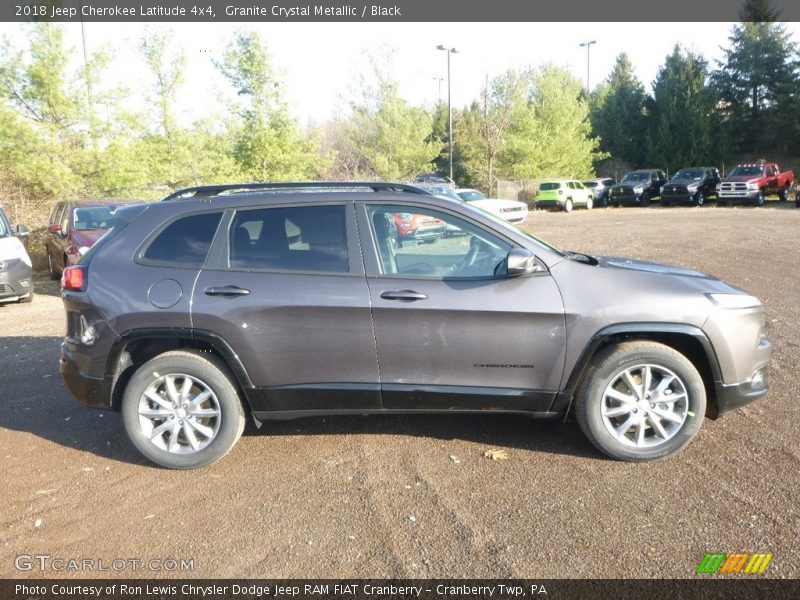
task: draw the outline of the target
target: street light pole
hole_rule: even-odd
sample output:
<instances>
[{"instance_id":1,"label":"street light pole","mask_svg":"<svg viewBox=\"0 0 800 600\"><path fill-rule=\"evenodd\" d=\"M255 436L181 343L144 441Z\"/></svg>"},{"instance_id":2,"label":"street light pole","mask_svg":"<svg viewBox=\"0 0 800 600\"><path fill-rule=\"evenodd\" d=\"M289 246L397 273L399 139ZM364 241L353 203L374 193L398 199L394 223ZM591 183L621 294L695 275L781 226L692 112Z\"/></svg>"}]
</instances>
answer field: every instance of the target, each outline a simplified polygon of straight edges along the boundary
<instances>
[{"instance_id":1,"label":"street light pole","mask_svg":"<svg viewBox=\"0 0 800 600\"><path fill-rule=\"evenodd\" d=\"M453 139L452 116L451 91L451 78L450 55L458 52L455 48L448 48L441 44L436 47L439 50L447 52L447 78L448 100L448 127L449 149L449 176L452 181L453 179Z\"/></svg>"},{"instance_id":2,"label":"street light pole","mask_svg":"<svg viewBox=\"0 0 800 600\"><path fill-rule=\"evenodd\" d=\"M590 89L590 49L591 45L596 44L596 40L592 40L587 42L581 43L578 45L581 47L586 47L587 51L587 78L586 91L588 96Z\"/></svg>"}]
</instances>

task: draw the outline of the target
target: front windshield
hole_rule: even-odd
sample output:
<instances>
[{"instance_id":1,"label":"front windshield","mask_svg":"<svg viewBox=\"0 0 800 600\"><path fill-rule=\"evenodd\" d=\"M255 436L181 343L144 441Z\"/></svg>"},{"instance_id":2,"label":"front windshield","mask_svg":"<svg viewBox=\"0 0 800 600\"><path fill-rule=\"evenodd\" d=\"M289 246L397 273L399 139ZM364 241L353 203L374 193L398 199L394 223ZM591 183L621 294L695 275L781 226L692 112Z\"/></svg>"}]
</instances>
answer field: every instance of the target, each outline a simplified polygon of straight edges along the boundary
<instances>
[{"instance_id":1,"label":"front windshield","mask_svg":"<svg viewBox=\"0 0 800 600\"><path fill-rule=\"evenodd\" d=\"M702 179L703 175L703 171L696 169L683 169L674 174L673 179L678 180L697 180Z\"/></svg>"},{"instance_id":2,"label":"front windshield","mask_svg":"<svg viewBox=\"0 0 800 600\"><path fill-rule=\"evenodd\" d=\"M10 235L10 231L4 213L0 210L0 238L6 237Z\"/></svg>"},{"instance_id":3,"label":"front windshield","mask_svg":"<svg viewBox=\"0 0 800 600\"><path fill-rule=\"evenodd\" d=\"M482 193L475 190L467 190L463 191L458 191L457 195L461 197L464 201L468 202L486 199L486 196Z\"/></svg>"},{"instance_id":4,"label":"front windshield","mask_svg":"<svg viewBox=\"0 0 800 600\"><path fill-rule=\"evenodd\" d=\"M757 176L763 174L763 167L754 165L755 166L737 166L729 173L728 177L747 176Z\"/></svg>"},{"instance_id":5,"label":"front windshield","mask_svg":"<svg viewBox=\"0 0 800 600\"><path fill-rule=\"evenodd\" d=\"M626 174L622 180L622 182L641 182L650 181L650 172L632 172L627 174Z\"/></svg>"},{"instance_id":6,"label":"front windshield","mask_svg":"<svg viewBox=\"0 0 800 600\"><path fill-rule=\"evenodd\" d=\"M77 207L74 212L74 226L75 230L107 229L113 227L115 220L115 214L118 206L114 205L107 205L105 206Z\"/></svg>"}]
</instances>

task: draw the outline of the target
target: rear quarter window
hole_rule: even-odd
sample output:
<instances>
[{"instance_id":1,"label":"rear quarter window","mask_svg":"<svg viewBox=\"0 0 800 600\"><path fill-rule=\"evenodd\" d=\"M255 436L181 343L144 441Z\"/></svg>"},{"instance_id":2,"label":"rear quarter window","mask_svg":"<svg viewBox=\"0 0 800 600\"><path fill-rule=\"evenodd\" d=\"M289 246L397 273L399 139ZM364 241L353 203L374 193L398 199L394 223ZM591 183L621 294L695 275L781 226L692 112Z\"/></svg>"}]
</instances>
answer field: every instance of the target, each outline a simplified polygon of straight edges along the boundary
<instances>
[{"instance_id":1,"label":"rear quarter window","mask_svg":"<svg viewBox=\"0 0 800 600\"><path fill-rule=\"evenodd\" d=\"M191 215L182 217L172 222L160 231L141 254L142 261L158 265L197 268L202 267L205 261L223 212L213 212Z\"/></svg>"}]
</instances>

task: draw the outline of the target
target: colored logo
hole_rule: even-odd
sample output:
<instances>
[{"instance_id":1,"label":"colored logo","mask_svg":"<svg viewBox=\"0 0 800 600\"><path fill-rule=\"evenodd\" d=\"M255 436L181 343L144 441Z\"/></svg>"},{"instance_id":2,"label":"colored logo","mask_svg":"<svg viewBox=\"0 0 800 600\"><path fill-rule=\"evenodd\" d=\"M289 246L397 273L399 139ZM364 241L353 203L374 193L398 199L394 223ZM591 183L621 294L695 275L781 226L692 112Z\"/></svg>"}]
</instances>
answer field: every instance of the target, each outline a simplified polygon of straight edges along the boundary
<instances>
[{"instance_id":1,"label":"colored logo","mask_svg":"<svg viewBox=\"0 0 800 600\"><path fill-rule=\"evenodd\" d=\"M773 553L706 553L696 570L696 574L760 574L764 572L771 561L773 557Z\"/></svg>"}]
</instances>

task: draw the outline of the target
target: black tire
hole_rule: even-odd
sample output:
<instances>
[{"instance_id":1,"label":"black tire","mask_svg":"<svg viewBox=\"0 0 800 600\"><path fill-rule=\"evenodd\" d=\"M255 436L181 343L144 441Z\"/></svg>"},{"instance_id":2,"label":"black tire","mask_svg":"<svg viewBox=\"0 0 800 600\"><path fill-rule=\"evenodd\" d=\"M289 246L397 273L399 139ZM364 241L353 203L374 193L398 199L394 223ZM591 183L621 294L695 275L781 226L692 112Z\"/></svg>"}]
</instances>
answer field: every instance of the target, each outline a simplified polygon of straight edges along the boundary
<instances>
[{"instance_id":1,"label":"black tire","mask_svg":"<svg viewBox=\"0 0 800 600\"><path fill-rule=\"evenodd\" d=\"M727 200L723 200L718 198L717 203L718 206L727 207L728 204Z\"/></svg>"},{"instance_id":2,"label":"black tire","mask_svg":"<svg viewBox=\"0 0 800 600\"><path fill-rule=\"evenodd\" d=\"M220 460L235 444L241 436L245 423L245 413L236 389L225 365L214 356L193 351L170 351L157 356L144 364L134 373L127 385L122 400L122 416L126 432L134 445L146 458L163 467L182 470L203 467ZM169 399L167 379L171 377L176 388L190 378L192 386L180 407ZM193 410L206 412L190 418L192 401L205 394L207 390L212 393ZM149 390L164 399L164 405L160 406L143 395ZM159 435L152 435L156 428L178 420L172 431L167 428ZM140 417L140 406L143 402L143 409L155 413L150 418ZM196 443L202 444L196 450L190 442L188 431ZM174 438L176 451L168 450ZM210 432L214 435L205 436L201 431ZM216 411L216 415L206 416L210 411ZM190 393L196 389L193 399ZM198 440L198 434L205 439Z\"/></svg>"},{"instance_id":3,"label":"black tire","mask_svg":"<svg viewBox=\"0 0 800 600\"><path fill-rule=\"evenodd\" d=\"M800 192L798 192L798 194L796 197L795 204L796 208L800 208Z\"/></svg>"},{"instance_id":4,"label":"black tire","mask_svg":"<svg viewBox=\"0 0 800 600\"><path fill-rule=\"evenodd\" d=\"M576 396L576 417L581 428L589 439L599 450L616 459L628 461L649 461L662 459L677 453L690 442L700 429L706 408L706 393L702 378L695 367L684 355L665 345L647 341L633 341L610 346L602 350L594 357ZM634 384L641 384L646 365L651 375L649 393L645 396L642 389L636 391L625 383L624 373L628 371ZM609 393L633 398L633 405L606 394ZM671 376L675 378L660 393L659 386ZM656 431L656 423L667 437L659 441L660 436ZM665 413L678 423L658 416ZM616 407L605 404L619 402ZM638 367L639 381L635 380ZM617 434L612 434L611 429L617 429ZM673 396L679 400L668 400ZM619 431L629 423L627 429ZM604 407L609 414L603 414ZM634 406L625 412L627 406Z\"/></svg>"},{"instance_id":5,"label":"black tire","mask_svg":"<svg viewBox=\"0 0 800 600\"><path fill-rule=\"evenodd\" d=\"M662 199L661 204L663 207L669 207L671 206L671 202L667 200L663 200Z\"/></svg>"},{"instance_id":6,"label":"black tire","mask_svg":"<svg viewBox=\"0 0 800 600\"><path fill-rule=\"evenodd\" d=\"M779 196L779 201L783 202L787 201L790 195L790 191L791 185L787 184L780 190L779 191L778 198Z\"/></svg>"},{"instance_id":7,"label":"black tire","mask_svg":"<svg viewBox=\"0 0 800 600\"><path fill-rule=\"evenodd\" d=\"M693 198L693 201L696 206L703 206L705 203L705 198L703 194L703 192L698 190Z\"/></svg>"},{"instance_id":8,"label":"black tire","mask_svg":"<svg viewBox=\"0 0 800 600\"><path fill-rule=\"evenodd\" d=\"M586 201L586 205L585 205L587 210L591 210L593 208L594 204L593 198L590 196Z\"/></svg>"},{"instance_id":9,"label":"black tire","mask_svg":"<svg viewBox=\"0 0 800 600\"><path fill-rule=\"evenodd\" d=\"M19 299L17 303L30 303L33 301L34 297L35 294L33 289L31 289L31 291L24 297Z\"/></svg>"},{"instance_id":10,"label":"black tire","mask_svg":"<svg viewBox=\"0 0 800 600\"><path fill-rule=\"evenodd\" d=\"M650 198L649 193L645 192L641 195L640 200L640 202L641 206L648 206L650 202Z\"/></svg>"},{"instance_id":11,"label":"black tire","mask_svg":"<svg viewBox=\"0 0 800 600\"><path fill-rule=\"evenodd\" d=\"M570 213L573 209L573 203L572 199L567 199L564 204L564 211Z\"/></svg>"},{"instance_id":12,"label":"black tire","mask_svg":"<svg viewBox=\"0 0 800 600\"><path fill-rule=\"evenodd\" d=\"M59 280L61 276L53 267L52 262L52 256L48 253L48 275L51 280Z\"/></svg>"},{"instance_id":13,"label":"black tire","mask_svg":"<svg viewBox=\"0 0 800 600\"><path fill-rule=\"evenodd\" d=\"M760 190L758 194L755 201L755 206L760 207L764 205L765 200L765 196L763 190Z\"/></svg>"}]
</instances>

